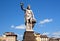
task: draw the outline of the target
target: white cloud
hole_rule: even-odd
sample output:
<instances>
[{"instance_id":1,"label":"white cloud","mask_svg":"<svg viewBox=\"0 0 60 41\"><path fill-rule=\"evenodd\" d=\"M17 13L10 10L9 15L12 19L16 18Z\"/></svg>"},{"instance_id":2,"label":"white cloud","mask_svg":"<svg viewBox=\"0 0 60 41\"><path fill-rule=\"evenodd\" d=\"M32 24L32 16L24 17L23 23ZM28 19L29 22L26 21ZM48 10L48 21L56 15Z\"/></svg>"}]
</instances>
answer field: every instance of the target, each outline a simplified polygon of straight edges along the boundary
<instances>
[{"instance_id":1,"label":"white cloud","mask_svg":"<svg viewBox=\"0 0 60 41\"><path fill-rule=\"evenodd\" d=\"M11 24L11 28L14 28L16 26L12 25Z\"/></svg>"},{"instance_id":2,"label":"white cloud","mask_svg":"<svg viewBox=\"0 0 60 41\"><path fill-rule=\"evenodd\" d=\"M41 35L49 35L51 33L45 32Z\"/></svg>"},{"instance_id":3,"label":"white cloud","mask_svg":"<svg viewBox=\"0 0 60 41\"><path fill-rule=\"evenodd\" d=\"M20 41L22 40L17 40Z\"/></svg>"},{"instance_id":4,"label":"white cloud","mask_svg":"<svg viewBox=\"0 0 60 41\"><path fill-rule=\"evenodd\" d=\"M41 35L48 35L46 36L51 37L60 38L60 31L51 33L47 32L45 32Z\"/></svg>"},{"instance_id":5,"label":"white cloud","mask_svg":"<svg viewBox=\"0 0 60 41\"><path fill-rule=\"evenodd\" d=\"M16 26L15 29L25 29L26 28L24 24L18 26Z\"/></svg>"},{"instance_id":6,"label":"white cloud","mask_svg":"<svg viewBox=\"0 0 60 41\"><path fill-rule=\"evenodd\" d=\"M40 24L43 24L48 23L53 21L53 19L45 19L41 21L40 20Z\"/></svg>"},{"instance_id":7,"label":"white cloud","mask_svg":"<svg viewBox=\"0 0 60 41\"><path fill-rule=\"evenodd\" d=\"M49 37L60 38L60 31L56 32L50 33L47 32L44 32L43 35L47 35Z\"/></svg>"},{"instance_id":8,"label":"white cloud","mask_svg":"<svg viewBox=\"0 0 60 41\"><path fill-rule=\"evenodd\" d=\"M23 35L20 35L20 37L23 37Z\"/></svg>"},{"instance_id":9,"label":"white cloud","mask_svg":"<svg viewBox=\"0 0 60 41\"><path fill-rule=\"evenodd\" d=\"M22 38L24 36L22 34L20 35L21 34L17 34L18 36L18 38Z\"/></svg>"},{"instance_id":10,"label":"white cloud","mask_svg":"<svg viewBox=\"0 0 60 41\"><path fill-rule=\"evenodd\" d=\"M60 31L52 33L52 36L58 38L60 38Z\"/></svg>"},{"instance_id":11,"label":"white cloud","mask_svg":"<svg viewBox=\"0 0 60 41\"><path fill-rule=\"evenodd\" d=\"M23 39L23 34L14 33L18 36L17 39L21 41L22 37Z\"/></svg>"},{"instance_id":12,"label":"white cloud","mask_svg":"<svg viewBox=\"0 0 60 41\"><path fill-rule=\"evenodd\" d=\"M60 31L58 32L53 33L53 35L60 35Z\"/></svg>"},{"instance_id":13,"label":"white cloud","mask_svg":"<svg viewBox=\"0 0 60 41\"><path fill-rule=\"evenodd\" d=\"M17 26L11 25L11 28L18 29L25 29L26 28L24 24L22 24Z\"/></svg>"}]
</instances>

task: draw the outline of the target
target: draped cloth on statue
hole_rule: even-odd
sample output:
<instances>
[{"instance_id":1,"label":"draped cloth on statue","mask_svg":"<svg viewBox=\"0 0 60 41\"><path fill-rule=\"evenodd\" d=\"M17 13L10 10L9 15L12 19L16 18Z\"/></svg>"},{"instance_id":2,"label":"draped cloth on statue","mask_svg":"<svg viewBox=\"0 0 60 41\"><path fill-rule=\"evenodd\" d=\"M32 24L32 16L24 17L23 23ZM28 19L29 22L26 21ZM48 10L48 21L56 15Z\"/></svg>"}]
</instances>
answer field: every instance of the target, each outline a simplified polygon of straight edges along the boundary
<instances>
[{"instance_id":1,"label":"draped cloth on statue","mask_svg":"<svg viewBox=\"0 0 60 41\"><path fill-rule=\"evenodd\" d=\"M31 9L30 10L30 5L27 6L27 9L26 9L22 6L25 4L21 3L20 2L21 8L25 13L25 19L26 31L29 30L33 30L34 25L36 22L35 17L34 19L34 15Z\"/></svg>"},{"instance_id":2,"label":"draped cloth on statue","mask_svg":"<svg viewBox=\"0 0 60 41\"><path fill-rule=\"evenodd\" d=\"M32 28L33 28L35 23L36 23L36 21L34 17L34 15L32 11L33 10L30 10L26 9L25 16L25 24L28 26L30 26L30 29L32 24ZM30 24L30 25L27 25L27 23Z\"/></svg>"}]
</instances>

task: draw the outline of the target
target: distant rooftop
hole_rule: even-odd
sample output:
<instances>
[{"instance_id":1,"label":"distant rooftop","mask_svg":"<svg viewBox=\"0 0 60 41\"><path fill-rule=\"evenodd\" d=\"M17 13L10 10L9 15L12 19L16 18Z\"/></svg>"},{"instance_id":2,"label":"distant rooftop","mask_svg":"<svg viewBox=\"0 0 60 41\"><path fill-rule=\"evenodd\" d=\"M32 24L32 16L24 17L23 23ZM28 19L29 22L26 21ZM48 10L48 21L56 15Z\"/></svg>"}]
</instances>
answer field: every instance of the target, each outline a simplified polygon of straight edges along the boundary
<instances>
[{"instance_id":1,"label":"distant rooftop","mask_svg":"<svg viewBox=\"0 0 60 41\"><path fill-rule=\"evenodd\" d=\"M40 35L41 38L48 38L47 35Z\"/></svg>"},{"instance_id":2,"label":"distant rooftop","mask_svg":"<svg viewBox=\"0 0 60 41\"><path fill-rule=\"evenodd\" d=\"M9 36L18 36L13 32L5 32L4 35Z\"/></svg>"}]
</instances>

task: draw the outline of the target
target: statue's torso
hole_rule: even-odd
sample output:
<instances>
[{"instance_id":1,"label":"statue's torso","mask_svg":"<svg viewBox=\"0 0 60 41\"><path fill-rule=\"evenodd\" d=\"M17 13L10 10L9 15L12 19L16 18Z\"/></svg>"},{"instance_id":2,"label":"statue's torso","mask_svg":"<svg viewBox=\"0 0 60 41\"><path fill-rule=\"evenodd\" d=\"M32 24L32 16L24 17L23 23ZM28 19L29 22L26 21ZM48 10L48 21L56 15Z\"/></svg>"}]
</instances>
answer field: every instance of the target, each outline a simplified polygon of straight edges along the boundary
<instances>
[{"instance_id":1,"label":"statue's torso","mask_svg":"<svg viewBox=\"0 0 60 41\"><path fill-rule=\"evenodd\" d=\"M32 17L32 10L26 10L26 14L25 14L27 19L33 18Z\"/></svg>"}]
</instances>

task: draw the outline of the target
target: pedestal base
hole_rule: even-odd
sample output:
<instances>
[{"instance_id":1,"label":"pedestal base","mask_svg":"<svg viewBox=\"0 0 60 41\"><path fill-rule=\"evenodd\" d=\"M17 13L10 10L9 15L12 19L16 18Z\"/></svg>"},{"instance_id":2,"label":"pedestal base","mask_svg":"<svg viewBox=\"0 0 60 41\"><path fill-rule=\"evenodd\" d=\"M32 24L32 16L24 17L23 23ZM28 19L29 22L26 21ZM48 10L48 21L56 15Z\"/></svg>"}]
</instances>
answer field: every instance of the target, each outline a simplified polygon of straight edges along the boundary
<instances>
[{"instance_id":1,"label":"pedestal base","mask_svg":"<svg viewBox=\"0 0 60 41\"><path fill-rule=\"evenodd\" d=\"M23 41L36 41L34 34L34 31L26 31L24 32Z\"/></svg>"}]
</instances>

